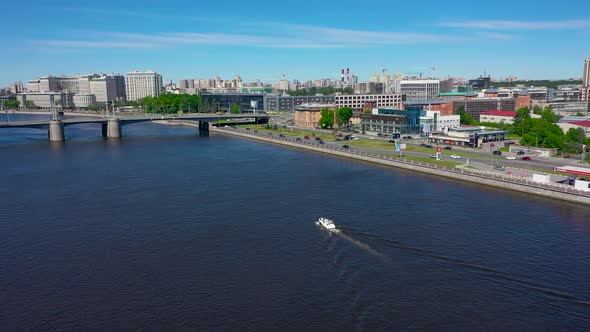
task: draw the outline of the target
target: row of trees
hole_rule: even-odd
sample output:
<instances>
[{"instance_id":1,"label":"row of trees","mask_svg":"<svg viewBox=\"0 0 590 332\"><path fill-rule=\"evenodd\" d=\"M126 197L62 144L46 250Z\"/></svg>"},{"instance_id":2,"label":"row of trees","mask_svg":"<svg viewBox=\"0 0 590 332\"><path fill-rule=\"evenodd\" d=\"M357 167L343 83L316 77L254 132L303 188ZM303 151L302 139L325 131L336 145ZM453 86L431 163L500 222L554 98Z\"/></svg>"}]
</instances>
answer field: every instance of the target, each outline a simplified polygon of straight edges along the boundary
<instances>
[{"instance_id":1,"label":"row of trees","mask_svg":"<svg viewBox=\"0 0 590 332\"><path fill-rule=\"evenodd\" d=\"M320 128L332 128L336 125L339 127L341 127L348 124L350 119L353 114L352 108L348 107L345 107L334 110L325 109L321 110L320 117L318 124Z\"/></svg>"},{"instance_id":2,"label":"row of trees","mask_svg":"<svg viewBox=\"0 0 590 332\"><path fill-rule=\"evenodd\" d=\"M324 87L320 88L314 87L310 87L312 88L286 91L291 96L313 96L319 94L327 95L331 95L338 92L345 94L352 94L353 92L352 88L349 87L345 88Z\"/></svg>"},{"instance_id":3,"label":"row of trees","mask_svg":"<svg viewBox=\"0 0 590 332\"><path fill-rule=\"evenodd\" d=\"M2 103L3 108L10 109L16 109L20 107L20 102L17 100L4 100Z\"/></svg>"},{"instance_id":4,"label":"row of trees","mask_svg":"<svg viewBox=\"0 0 590 332\"><path fill-rule=\"evenodd\" d=\"M161 113L176 113L180 111L185 112L198 112L201 105L201 99L199 95L179 94L163 94L156 98L148 96L142 99L139 103L146 112Z\"/></svg>"},{"instance_id":5,"label":"row of trees","mask_svg":"<svg viewBox=\"0 0 590 332\"><path fill-rule=\"evenodd\" d=\"M587 138L583 129L577 128L572 128L565 132L556 124L560 119L559 115L555 114L550 106L543 108L536 106L532 109L532 113L541 116L533 118L529 109L525 107L517 109L513 124L499 123L479 123L475 121L467 114L458 110L461 117L461 123L496 127L500 130L508 130L519 136L521 145L557 149L560 151L568 153L580 153L583 145L590 147L590 138Z\"/></svg>"}]
</instances>

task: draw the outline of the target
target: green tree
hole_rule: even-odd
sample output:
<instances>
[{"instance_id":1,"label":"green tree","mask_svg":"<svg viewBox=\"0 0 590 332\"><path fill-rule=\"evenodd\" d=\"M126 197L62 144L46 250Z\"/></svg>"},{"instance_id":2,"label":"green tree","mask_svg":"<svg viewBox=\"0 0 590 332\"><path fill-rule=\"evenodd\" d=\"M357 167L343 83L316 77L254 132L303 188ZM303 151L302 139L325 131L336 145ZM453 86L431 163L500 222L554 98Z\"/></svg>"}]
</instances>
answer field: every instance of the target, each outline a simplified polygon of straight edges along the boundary
<instances>
[{"instance_id":1,"label":"green tree","mask_svg":"<svg viewBox=\"0 0 590 332\"><path fill-rule=\"evenodd\" d=\"M550 133L544 138L543 143L543 147L548 148L555 148L562 149L564 146L564 137L553 133Z\"/></svg>"},{"instance_id":2,"label":"green tree","mask_svg":"<svg viewBox=\"0 0 590 332\"><path fill-rule=\"evenodd\" d=\"M323 109L320 114L320 119L318 122L319 127L324 129L329 128L333 128L334 124L334 112L333 110Z\"/></svg>"},{"instance_id":3,"label":"green tree","mask_svg":"<svg viewBox=\"0 0 590 332\"><path fill-rule=\"evenodd\" d=\"M230 109L230 113L234 114L238 114L242 112L240 112L240 106L238 104L232 103Z\"/></svg>"},{"instance_id":4,"label":"green tree","mask_svg":"<svg viewBox=\"0 0 590 332\"><path fill-rule=\"evenodd\" d=\"M517 113L514 120L513 125L517 134L521 136L528 132L532 126L532 123L528 120L531 120L530 113L528 109L529 108L524 107L523 108L519 108L516 112Z\"/></svg>"},{"instance_id":5,"label":"green tree","mask_svg":"<svg viewBox=\"0 0 590 332\"><path fill-rule=\"evenodd\" d=\"M336 110L336 116L338 124L339 128L340 127L349 123L349 121L353 114L353 112L352 108L348 107L344 107Z\"/></svg>"},{"instance_id":6,"label":"green tree","mask_svg":"<svg viewBox=\"0 0 590 332\"><path fill-rule=\"evenodd\" d=\"M19 108L20 104L21 103L17 100L7 100L3 102L3 107L6 108L11 109L15 109Z\"/></svg>"},{"instance_id":7,"label":"green tree","mask_svg":"<svg viewBox=\"0 0 590 332\"><path fill-rule=\"evenodd\" d=\"M37 107L34 102L29 100L25 100L24 104L25 108L29 109L31 108L35 108Z\"/></svg>"},{"instance_id":8,"label":"green tree","mask_svg":"<svg viewBox=\"0 0 590 332\"><path fill-rule=\"evenodd\" d=\"M543 110L540 106L536 105L534 106L533 107L533 113L539 115L540 115Z\"/></svg>"},{"instance_id":9,"label":"green tree","mask_svg":"<svg viewBox=\"0 0 590 332\"><path fill-rule=\"evenodd\" d=\"M565 136L565 140L566 142L579 143L583 143L585 140L585 134L583 129L579 128L571 128L566 132Z\"/></svg>"},{"instance_id":10,"label":"green tree","mask_svg":"<svg viewBox=\"0 0 590 332\"><path fill-rule=\"evenodd\" d=\"M546 121L552 123L556 123L560 118L560 116L556 114L551 110L550 109L546 109L541 112L541 118Z\"/></svg>"},{"instance_id":11,"label":"green tree","mask_svg":"<svg viewBox=\"0 0 590 332\"><path fill-rule=\"evenodd\" d=\"M460 105L457 110L457 114L460 115L460 122L461 124L470 125L475 123L475 121L471 115L466 113L465 114L465 109L464 105Z\"/></svg>"}]
</instances>

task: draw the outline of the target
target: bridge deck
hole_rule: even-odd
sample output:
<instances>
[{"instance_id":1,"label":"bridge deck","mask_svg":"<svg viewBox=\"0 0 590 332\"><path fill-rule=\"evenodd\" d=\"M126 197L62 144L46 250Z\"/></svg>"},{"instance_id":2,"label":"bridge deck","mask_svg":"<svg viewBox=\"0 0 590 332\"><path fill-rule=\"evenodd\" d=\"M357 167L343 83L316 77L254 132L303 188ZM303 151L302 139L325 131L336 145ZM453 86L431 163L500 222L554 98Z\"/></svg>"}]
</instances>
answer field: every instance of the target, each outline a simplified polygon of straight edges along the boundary
<instances>
[{"instance_id":1,"label":"bridge deck","mask_svg":"<svg viewBox=\"0 0 590 332\"><path fill-rule=\"evenodd\" d=\"M220 120L235 119L266 119L270 117L269 115L257 115L253 114L245 115L225 115L203 114L196 114L194 115L172 116L159 116L155 115L130 117L117 117L120 121L122 125L141 122L164 120L170 121L179 120L191 120L208 122L212 122ZM50 119L46 120L24 121L4 122L0 122L0 128L43 128L49 126ZM70 125L81 124L99 123L103 124L108 122L109 118L102 117L104 118L84 118L62 119L64 126Z\"/></svg>"}]
</instances>

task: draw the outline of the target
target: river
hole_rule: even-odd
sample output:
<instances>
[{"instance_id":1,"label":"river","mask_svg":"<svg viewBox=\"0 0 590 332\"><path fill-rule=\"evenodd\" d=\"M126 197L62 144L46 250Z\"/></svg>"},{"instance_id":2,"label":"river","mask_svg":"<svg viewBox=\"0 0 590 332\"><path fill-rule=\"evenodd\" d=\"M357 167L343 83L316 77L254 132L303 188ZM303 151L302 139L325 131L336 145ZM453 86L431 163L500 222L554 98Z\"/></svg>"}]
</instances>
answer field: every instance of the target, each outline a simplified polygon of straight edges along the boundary
<instances>
[{"instance_id":1,"label":"river","mask_svg":"<svg viewBox=\"0 0 590 332\"><path fill-rule=\"evenodd\" d=\"M390 168L218 134L199 138L195 128L171 127L145 123L125 126L123 140L104 140L97 125L67 126L67 143L49 144L44 129L0 129L0 330L253 330L314 330L335 331L358 330L588 330L590 326L590 209L584 206ZM334 219L341 233L330 233L313 224L320 215ZM37 116L20 116L15 119L32 119Z\"/></svg>"}]
</instances>

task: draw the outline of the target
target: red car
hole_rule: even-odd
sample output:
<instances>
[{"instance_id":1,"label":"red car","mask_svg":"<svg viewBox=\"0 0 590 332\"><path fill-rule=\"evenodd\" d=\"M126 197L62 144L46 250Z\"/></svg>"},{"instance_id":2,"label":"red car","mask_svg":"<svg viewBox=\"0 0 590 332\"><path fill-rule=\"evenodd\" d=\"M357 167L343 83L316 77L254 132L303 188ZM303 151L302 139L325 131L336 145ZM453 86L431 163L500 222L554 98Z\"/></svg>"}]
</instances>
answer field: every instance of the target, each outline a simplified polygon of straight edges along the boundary
<instances>
[{"instance_id":1,"label":"red car","mask_svg":"<svg viewBox=\"0 0 590 332\"><path fill-rule=\"evenodd\" d=\"M304 139L310 139L310 137L308 136L304 136Z\"/></svg>"},{"instance_id":2,"label":"red car","mask_svg":"<svg viewBox=\"0 0 590 332\"><path fill-rule=\"evenodd\" d=\"M530 161L533 159L531 157L527 156L523 157L522 156L521 160L526 161Z\"/></svg>"}]
</instances>

